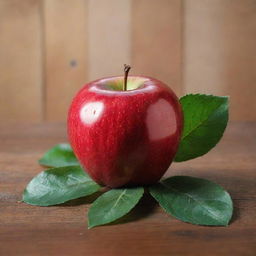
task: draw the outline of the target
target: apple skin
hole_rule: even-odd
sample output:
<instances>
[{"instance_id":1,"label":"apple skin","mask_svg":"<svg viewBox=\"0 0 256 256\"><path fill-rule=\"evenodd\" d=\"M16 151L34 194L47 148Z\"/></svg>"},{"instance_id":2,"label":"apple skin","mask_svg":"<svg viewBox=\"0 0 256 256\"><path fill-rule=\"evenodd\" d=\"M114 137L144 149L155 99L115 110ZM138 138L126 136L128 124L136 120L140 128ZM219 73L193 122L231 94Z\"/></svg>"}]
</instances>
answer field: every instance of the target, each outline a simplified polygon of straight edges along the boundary
<instances>
[{"instance_id":1,"label":"apple skin","mask_svg":"<svg viewBox=\"0 0 256 256\"><path fill-rule=\"evenodd\" d=\"M183 124L183 116L181 106L177 97L171 89L163 83L153 78L142 76L139 77L129 76L128 81L134 83L138 82L142 84L136 89L124 91L112 90L105 85L108 84L116 84L123 80L123 77L112 77L100 79L86 84L77 94L74 98L71 104L68 115L68 134L70 142L74 152L81 164L94 181L101 185L104 185L112 188L121 187L138 186L154 184L164 175L171 163L176 153L182 132Z\"/></svg>"}]
</instances>

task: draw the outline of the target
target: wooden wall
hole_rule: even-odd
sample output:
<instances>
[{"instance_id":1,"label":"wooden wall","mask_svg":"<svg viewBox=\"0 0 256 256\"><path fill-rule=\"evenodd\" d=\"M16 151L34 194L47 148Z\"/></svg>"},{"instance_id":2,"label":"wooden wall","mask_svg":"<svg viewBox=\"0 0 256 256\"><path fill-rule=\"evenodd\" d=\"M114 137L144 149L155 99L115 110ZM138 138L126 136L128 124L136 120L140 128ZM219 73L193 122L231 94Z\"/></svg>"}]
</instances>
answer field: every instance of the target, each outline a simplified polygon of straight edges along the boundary
<instances>
[{"instance_id":1,"label":"wooden wall","mask_svg":"<svg viewBox=\"0 0 256 256\"><path fill-rule=\"evenodd\" d=\"M183 57L183 87L186 92L195 92L214 93L218 95L230 95L231 113L232 120L256 120L256 0L186 0L184 3L184 33L183 44L184 48Z\"/></svg>"},{"instance_id":2,"label":"wooden wall","mask_svg":"<svg viewBox=\"0 0 256 256\"><path fill-rule=\"evenodd\" d=\"M99 77L122 74L123 63L130 63L133 68L131 73L153 76L169 84L180 95L191 92L199 92L231 96L231 120L256 120L256 0L100 0L0 0L0 121L23 121L36 122L65 120L68 107L74 94L84 83Z\"/></svg>"}]
</instances>

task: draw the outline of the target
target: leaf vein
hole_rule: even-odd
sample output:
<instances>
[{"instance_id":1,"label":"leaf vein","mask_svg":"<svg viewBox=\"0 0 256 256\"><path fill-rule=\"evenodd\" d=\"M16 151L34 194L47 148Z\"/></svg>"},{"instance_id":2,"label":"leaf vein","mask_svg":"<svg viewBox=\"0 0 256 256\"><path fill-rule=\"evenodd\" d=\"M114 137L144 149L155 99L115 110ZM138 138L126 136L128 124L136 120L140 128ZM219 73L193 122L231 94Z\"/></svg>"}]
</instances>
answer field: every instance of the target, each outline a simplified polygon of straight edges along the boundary
<instances>
[{"instance_id":1,"label":"leaf vein","mask_svg":"<svg viewBox=\"0 0 256 256\"><path fill-rule=\"evenodd\" d=\"M217 107L216 109L215 109L210 113L209 114L206 118L207 119L205 119L200 122L199 123L197 126L192 129L184 136L182 136L182 140L183 140L190 135L197 129L198 129L198 127L203 125L203 124L209 120L213 113L214 115L214 111L218 110L221 106L222 106L223 102L221 102Z\"/></svg>"},{"instance_id":2,"label":"leaf vein","mask_svg":"<svg viewBox=\"0 0 256 256\"><path fill-rule=\"evenodd\" d=\"M191 195L187 193L179 191L179 190L173 188L168 186L163 183L162 184L167 188L173 190L173 191L178 193L187 195L188 197L196 202L204 209L216 220L219 220L217 219L221 218L221 216L217 214L216 214L203 205L203 202L202 201L195 198Z\"/></svg>"},{"instance_id":3,"label":"leaf vein","mask_svg":"<svg viewBox=\"0 0 256 256\"><path fill-rule=\"evenodd\" d=\"M123 195L126 193L127 189L125 189L119 196L118 198L113 206L114 207L111 207L110 211L117 206L118 202L122 199Z\"/></svg>"}]
</instances>

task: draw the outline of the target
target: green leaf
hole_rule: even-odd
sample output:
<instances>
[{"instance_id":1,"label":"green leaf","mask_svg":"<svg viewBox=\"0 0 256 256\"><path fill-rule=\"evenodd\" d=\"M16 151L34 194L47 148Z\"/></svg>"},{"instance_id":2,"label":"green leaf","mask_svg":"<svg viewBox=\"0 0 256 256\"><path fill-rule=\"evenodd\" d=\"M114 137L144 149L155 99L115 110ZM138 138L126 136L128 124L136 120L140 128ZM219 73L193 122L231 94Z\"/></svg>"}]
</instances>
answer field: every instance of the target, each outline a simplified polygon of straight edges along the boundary
<instances>
[{"instance_id":1,"label":"green leaf","mask_svg":"<svg viewBox=\"0 0 256 256\"><path fill-rule=\"evenodd\" d=\"M191 94L185 96L180 99L180 102L182 106L184 117L184 125L182 137L180 142L178 151L175 157L175 161L178 162L189 160L203 155L210 151L220 140L224 132L227 125L228 119L228 97L223 97L208 95L194 94L196 95Z\"/></svg>"},{"instance_id":2,"label":"green leaf","mask_svg":"<svg viewBox=\"0 0 256 256\"><path fill-rule=\"evenodd\" d=\"M232 201L230 195L220 186L210 181L202 179L184 176L174 176L150 187L150 193L159 203L166 212L183 221L195 224L201 225L224 226L228 225L232 215L233 209Z\"/></svg>"},{"instance_id":3,"label":"green leaf","mask_svg":"<svg viewBox=\"0 0 256 256\"><path fill-rule=\"evenodd\" d=\"M54 168L44 171L40 173L31 180L24 191L23 196L23 201L29 204L33 205L46 206L60 204L70 200L78 198L92 194L96 192L100 189L100 186L96 183L82 170L80 166L71 166L65 167Z\"/></svg>"},{"instance_id":4,"label":"green leaf","mask_svg":"<svg viewBox=\"0 0 256 256\"><path fill-rule=\"evenodd\" d=\"M137 188L115 189L109 191L102 195L94 201L89 211L88 216L88 228L90 228L112 222L117 219L118 219L126 214L138 203L144 192L144 190L141 186Z\"/></svg>"},{"instance_id":5,"label":"green leaf","mask_svg":"<svg viewBox=\"0 0 256 256\"><path fill-rule=\"evenodd\" d=\"M75 156L73 151L70 145L66 143L61 143L63 144L58 144L56 145L44 154L44 156L39 160L39 164L50 167L59 167L68 166L79 165L79 163L76 157Z\"/></svg>"}]
</instances>

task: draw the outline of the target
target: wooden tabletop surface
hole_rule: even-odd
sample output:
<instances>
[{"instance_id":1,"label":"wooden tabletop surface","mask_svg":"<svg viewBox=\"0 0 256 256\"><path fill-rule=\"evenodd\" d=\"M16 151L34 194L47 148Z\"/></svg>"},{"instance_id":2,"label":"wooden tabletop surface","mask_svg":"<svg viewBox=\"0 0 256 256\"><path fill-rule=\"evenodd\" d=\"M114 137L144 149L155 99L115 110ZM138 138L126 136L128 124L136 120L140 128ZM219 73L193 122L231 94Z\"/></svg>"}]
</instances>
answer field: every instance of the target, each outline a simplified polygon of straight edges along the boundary
<instances>
[{"instance_id":1,"label":"wooden tabletop surface","mask_svg":"<svg viewBox=\"0 0 256 256\"><path fill-rule=\"evenodd\" d=\"M74 200L64 205L51 207L41 207L31 206L20 202L23 189L33 176L44 169L36 163L45 151L55 144L66 141L65 124L0 125L0 256L17 255L87 255L91 256L140 255L223 255L256 255L256 123L231 123L228 128L223 139L217 147L204 157L182 163L174 163L168 171L167 175L187 175L209 179L221 185L229 191L234 201L234 214L229 227L205 227L184 223L168 215L159 208L153 199L148 196L144 197L135 210L115 224L87 230L87 214L92 198Z\"/></svg>"}]
</instances>

